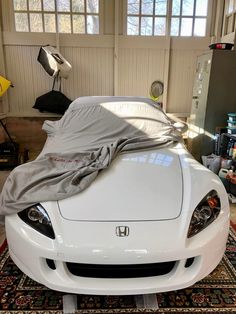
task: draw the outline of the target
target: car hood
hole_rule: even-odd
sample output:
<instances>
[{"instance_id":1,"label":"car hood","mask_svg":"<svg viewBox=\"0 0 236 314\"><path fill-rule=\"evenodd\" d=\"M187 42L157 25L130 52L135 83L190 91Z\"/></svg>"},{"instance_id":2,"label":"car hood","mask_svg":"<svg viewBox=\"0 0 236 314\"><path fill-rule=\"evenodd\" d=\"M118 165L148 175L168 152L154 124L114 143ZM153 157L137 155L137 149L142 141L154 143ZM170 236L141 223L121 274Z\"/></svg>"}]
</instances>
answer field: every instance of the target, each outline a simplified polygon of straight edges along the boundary
<instances>
[{"instance_id":1,"label":"car hood","mask_svg":"<svg viewBox=\"0 0 236 314\"><path fill-rule=\"evenodd\" d=\"M83 221L148 221L174 219L180 215L182 204L182 172L178 154L176 149L165 148L156 150L125 154L121 154L116 158L108 169L102 171L91 185L84 191L72 197L59 201L58 202L60 212L65 219Z\"/></svg>"}]
</instances>

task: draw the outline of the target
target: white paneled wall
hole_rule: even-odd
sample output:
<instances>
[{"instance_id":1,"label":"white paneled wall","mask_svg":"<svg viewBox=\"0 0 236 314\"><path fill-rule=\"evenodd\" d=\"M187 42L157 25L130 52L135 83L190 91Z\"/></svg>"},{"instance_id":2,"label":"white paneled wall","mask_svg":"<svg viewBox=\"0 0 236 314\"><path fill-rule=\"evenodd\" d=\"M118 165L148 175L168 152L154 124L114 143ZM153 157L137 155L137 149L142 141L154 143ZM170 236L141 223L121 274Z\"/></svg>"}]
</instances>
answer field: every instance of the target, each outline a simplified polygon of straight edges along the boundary
<instances>
[{"instance_id":1,"label":"white paneled wall","mask_svg":"<svg viewBox=\"0 0 236 314\"><path fill-rule=\"evenodd\" d=\"M150 38L149 45L146 44L147 39L140 38L132 39L130 42L123 37L119 43L117 61L118 59L118 85L117 87L118 95L135 96L148 96L151 83L155 80L160 80L165 82L166 99L168 112L183 113L189 113L191 105L193 83L196 59L207 47L208 39L182 39L182 43L176 45L177 39L172 42L167 40ZM72 65L72 70L67 81L63 79L62 91L72 100L80 96L95 95L114 95L114 49L112 41L107 42L101 35L101 42L104 41L104 45L96 47L73 46L73 43L68 43L60 49L62 53ZM7 76L14 83L15 88L9 90L9 106L10 116L18 115L22 116L27 115L41 115L38 111L32 108L37 97L49 91L52 86L52 80L37 61L37 57L40 46L33 46L4 44L6 70ZM182 47L184 42L186 50ZM167 57L170 52L170 58Z\"/></svg>"},{"instance_id":2,"label":"white paneled wall","mask_svg":"<svg viewBox=\"0 0 236 314\"><path fill-rule=\"evenodd\" d=\"M11 115L31 115L38 114L38 111L32 108L37 97L49 91L52 87L53 79L44 71L42 67L37 61L37 56L39 51L39 47L25 46L6 46L5 49L6 60L7 76L15 85L14 89L9 90L9 107ZM72 100L80 96L89 95L113 95L113 48L89 48L67 47L61 49L62 54L67 58L72 65L73 69L68 80L62 80L62 90Z\"/></svg>"},{"instance_id":3,"label":"white paneled wall","mask_svg":"<svg viewBox=\"0 0 236 314\"><path fill-rule=\"evenodd\" d=\"M37 61L37 57L39 49L38 47L24 46L5 46L5 56L6 70L8 79L12 81L15 87L13 89L9 89L8 96L9 94L9 109L10 113L15 113L15 114L35 112L35 110L31 109L35 101L36 97L48 91L50 87L51 83L51 79L42 68L40 64Z\"/></svg>"},{"instance_id":4,"label":"white paneled wall","mask_svg":"<svg viewBox=\"0 0 236 314\"><path fill-rule=\"evenodd\" d=\"M150 49L124 48L119 50L119 66L118 70L119 76L119 95L126 95L130 96L135 95L148 96L151 83L155 80L159 80L164 81L165 57L165 51L162 49Z\"/></svg>"},{"instance_id":5,"label":"white paneled wall","mask_svg":"<svg viewBox=\"0 0 236 314\"><path fill-rule=\"evenodd\" d=\"M74 99L80 96L95 95L113 95L113 90L114 86L113 81L113 48L89 48L67 47L61 49L62 54L68 59L72 66L72 71L68 79L63 81L64 91L66 95Z\"/></svg>"}]
</instances>

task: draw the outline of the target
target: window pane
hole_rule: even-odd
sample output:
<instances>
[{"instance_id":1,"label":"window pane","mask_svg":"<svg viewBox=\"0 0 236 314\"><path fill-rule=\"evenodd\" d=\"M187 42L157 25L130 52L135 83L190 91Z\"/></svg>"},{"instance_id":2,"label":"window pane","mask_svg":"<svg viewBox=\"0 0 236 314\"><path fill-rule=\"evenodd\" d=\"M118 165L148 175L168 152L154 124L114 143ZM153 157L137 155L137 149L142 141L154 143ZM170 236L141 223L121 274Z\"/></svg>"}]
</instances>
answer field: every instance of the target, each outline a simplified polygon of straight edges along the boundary
<instances>
[{"instance_id":1,"label":"window pane","mask_svg":"<svg viewBox=\"0 0 236 314\"><path fill-rule=\"evenodd\" d=\"M99 32L99 21L98 16L92 15L88 15L87 18L87 33L90 34L98 34Z\"/></svg>"},{"instance_id":2,"label":"window pane","mask_svg":"<svg viewBox=\"0 0 236 314\"><path fill-rule=\"evenodd\" d=\"M177 18L171 18L171 34L169 35L174 36L179 36L179 20L181 19Z\"/></svg>"},{"instance_id":3,"label":"window pane","mask_svg":"<svg viewBox=\"0 0 236 314\"><path fill-rule=\"evenodd\" d=\"M71 33L71 22L70 15L63 14L59 14L58 17L58 22L59 32L62 33Z\"/></svg>"},{"instance_id":4,"label":"window pane","mask_svg":"<svg viewBox=\"0 0 236 314\"><path fill-rule=\"evenodd\" d=\"M196 11L195 15L206 16L207 16L208 2L208 0L197 0L196 3Z\"/></svg>"},{"instance_id":5,"label":"window pane","mask_svg":"<svg viewBox=\"0 0 236 314\"><path fill-rule=\"evenodd\" d=\"M14 0L14 10L27 10L27 1L25 0Z\"/></svg>"},{"instance_id":6,"label":"window pane","mask_svg":"<svg viewBox=\"0 0 236 314\"><path fill-rule=\"evenodd\" d=\"M191 18L182 18L181 23L181 36L191 36L192 34L192 27L193 19Z\"/></svg>"},{"instance_id":7,"label":"window pane","mask_svg":"<svg viewBox=\"0 0 236 314\"><path fill-rule=\"evenodd\" d=\"M139 35L139 19L138 17L128 16L127 21L127 34L130 35Z\"/></svg>"},{"instance_id":8,"label":"window pane","mask_svg":"<svg viewBox=\"0 0 236 314\"><path fill-rule=\"evenodd\" d=\"M139 14L140 2L139 0L128 0L127 5L128 3L128 14Z\"/></svg>"},{"instance_id":9,"label":"window pane","mask_svg":"<svg viewBox=\"0 0 236 314\"><path fill-rule=\"evenodd\" d=\"M206 30L206 19L204 18L197 18L195 19L194 32L194 36L205 36Z\"/></svg>"},{"instance_id":10,"label":"window pane","mask_svg":"<svg viewBox=\"0 0 236 314\"><path fill-rule=\"evenodd\" d=\"M69 12L70 10L70 0L56 0L57 2L57 10L60 12Z\"/></svg>"},{"instance_id":11,"label":"window pane","mask_svg":"<svg viewBox=\"0 0 236 314\"><path fill-rule=\"evenodd\" d=\"M41 13L30 13L30 28L31 32L43 32L42 15Z\"/></svg>"},{"instance_id":12,"label":"window pane","mask_svg":"<svg viewBox=\"0 0 236 314\"><path fill-rule=\"evenodd\" d=\"M98 13L99 11L99 9L98 0L86 0L87 2L87 12L90 13Z\"/></svg>"},{"instance_id":13,"label":"window pane","mask_svg":"<svg viewBox=\"0 0 236 314\"><path fill-rule=\"evenodd\" d=\"M153 0L142 0L142 11L141 9L142 14L153 14Z\"/></svg>"},{"instance_id":14,"label":"window pane","mask_svg":"<svg viewBox=\"0 0 236 314\"><path fill-rule=\"evenodd\" d=\"M182 15L193 15L194 1L195 0L183 0L182 3Z\"/></svg>"},{"instance_id":15,"label":"window pane","mask_svg":"<svg viewBox=\"0 0 236 314\"><path fill-rule=\"evenodd\" d=\"M55 14L44 14L44 22L45 32L56 32Z\"/></svg>"},{"instance_id":16,"label":"window pane","mask_svg":"<svg viewBox=\"0 0 236 314\"><path fill-rule=\"evenodd\" d=\"M153 25L153 18L151 17L142 17L141 20L141 35L150 36L152 35Z\"/></svg>"},{"instance_id":17,"label":"window pane","mask_svg":"<svg viewBox=\"0 0 236 314\"><path fill-rule=\"evenodd\" d=\"M156 19L155 17L155 24L154 35L158 35L163 36L166 34L166 18L161 17L157 17Z\"/></svg>"},{"instance_id":18,"label":"window pane","mask_svg":"<svg viewBox=\"0 0 236 314\"><path fill-rule=\"evenodd\" d=\"M16 31L21 32L28 32L29 30L28 22L28 18L27 13L15 13L15 23Z\"/></svg>"},{"instance_id":19,"label":"window pane","mask_svg":"<svg viewBox=\"0 0 236 314\"><path fill-rule=\"evenodd\" d=\"M41 2L41 0L29 0L29 10L32 11L42 11Z\"/></svg>"},{"instance_id":20,"label":"window pane","mask_svg":"<svg viewBox=\"0 0 236 314\"><path fill-rule=\"evenodd\" d=\"M84 12L84 0L72 0L72 11L75 12Z\"/></svg>"},{"instance_id":21,"label":"window pane","mask_svg":"<svg viewBox=\"0 0 236 314\"><path fill-rule=\"evenodd\" d=\"M85 20L83 15L73 15L73 33L85 33Z\"/></svg>"},{"instance_id":22,"label":"window pane","mask_svg":"<svg viewBox=\"0 0 236 314\"><path fill-rule=\"evenodd\" d=\"M229 0L228 9L228 13L229 13L233 12L234 8L234 0Z\"/></svg>"},{"instance_id":23,"label":"window pane","mask_svg":"<svg viewBox=\"0 0 236 314\"><path fill-rule=\"evenodd\" d=\"M180 15L180 4L181 0L173 0L172 5L172 15Z\"/></svg>"},{"instance_id":24,"label":"window pane","mask_svg":"<svg viewBox=\"0 0 236 314\"><path fill-rule=\"evenodd\" d=\"M55 11L55 0L44 0L43 3L43 7L45 11Z\"/></svg>"},{"instance_id":25,"label":"window pane","mask_svg":"<svg viewBox=\"0 0 236 314\"><path fill-rule=\"evenodd\" d=\"M156 0L155 9L155 14L158 15L166 15L167 9L167 0Z\"/></svg>"}]
</instances>

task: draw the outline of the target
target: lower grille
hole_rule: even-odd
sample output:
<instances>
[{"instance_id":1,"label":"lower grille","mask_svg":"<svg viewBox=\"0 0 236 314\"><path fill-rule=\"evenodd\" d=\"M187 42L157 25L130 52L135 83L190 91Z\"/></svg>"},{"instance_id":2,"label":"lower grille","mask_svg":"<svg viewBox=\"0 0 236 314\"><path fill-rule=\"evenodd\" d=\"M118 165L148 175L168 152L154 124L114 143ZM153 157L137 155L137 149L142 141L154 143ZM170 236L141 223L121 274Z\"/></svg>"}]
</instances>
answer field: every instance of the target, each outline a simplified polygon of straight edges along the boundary
<instances>
[{"instance_id":1,"label":"lower grille","mask_svg":"<svg viewBox=\"0 0 236 314\"><path fill-rule=\"evenodd\" d=\"M118 265L92 264L70 263L66 263L68 269L73 275L82 277L99 278L133 278L146 277L159 276L164 275L170 272L174 267L176 261L172 261L170 262L157 263L147 264L136 264L130 265L124 264Z\"/></svg>"}]
</instances>

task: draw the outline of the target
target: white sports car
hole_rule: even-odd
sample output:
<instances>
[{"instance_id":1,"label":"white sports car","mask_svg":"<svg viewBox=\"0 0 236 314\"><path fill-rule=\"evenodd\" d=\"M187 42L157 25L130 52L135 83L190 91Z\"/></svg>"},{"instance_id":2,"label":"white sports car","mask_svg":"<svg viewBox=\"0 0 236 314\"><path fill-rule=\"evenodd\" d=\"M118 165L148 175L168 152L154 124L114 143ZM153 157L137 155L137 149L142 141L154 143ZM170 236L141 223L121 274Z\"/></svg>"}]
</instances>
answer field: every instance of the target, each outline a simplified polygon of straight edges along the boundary
<instances>
[{"instance_id":1,"label":"white sports car","mask_svg":"<svg viewBox=\"0 0 236 314\"><path fill-rule=\"evenodd\" d=\"M6 216L6 229L10 255L18 267L31 278L54 290L81 294L116 295L143 294L175 290L190 286L210 273L219 263L225 250L229 226L229 207L227 195L223 185L218 177L199 163L188 153L183 145L180 143L172 147L121 154L114 160L109 169L103 171L92 185L82 193L60 201L43 202L12 215Z\"/></svg>"}]
</instances>

